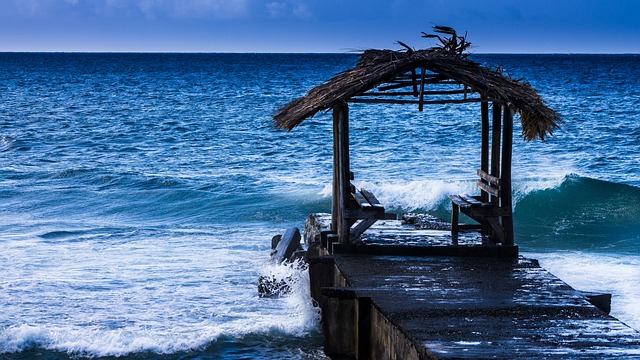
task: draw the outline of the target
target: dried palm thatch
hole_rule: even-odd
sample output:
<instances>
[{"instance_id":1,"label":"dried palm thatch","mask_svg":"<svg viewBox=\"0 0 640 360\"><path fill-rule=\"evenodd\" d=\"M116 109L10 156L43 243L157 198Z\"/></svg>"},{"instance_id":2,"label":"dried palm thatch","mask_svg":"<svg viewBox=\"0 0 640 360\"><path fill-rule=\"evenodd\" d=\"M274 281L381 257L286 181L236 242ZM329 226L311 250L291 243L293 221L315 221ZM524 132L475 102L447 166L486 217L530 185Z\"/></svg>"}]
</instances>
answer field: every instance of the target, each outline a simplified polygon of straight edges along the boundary
<instances>
[{"instance_id":1,"label":"dried palm thatch","mask_svg":"<svg viewBox=\"0 0 640 360\"><path fill-rule=\"evenodd\" d=\"M459 84L467 86L487 99L505 104L520 115L523 137L528 141L538 138L542 140L551 135L561 121L555 111L547 107L538 93L529 83L507 77L499 70L486 68L468 59L465 51L470 44L465 37L459 37L452 28L445 27L436 27L434 31L451 37L426 34L422 37L432 37L440 39L441 45L422 50L415 50L401 43L406 49L402 51L382 50L367 50L361 56L356 66L337 75L326 82L310 90L306 95L291 102L283 107L274 117L277 127L290 130L307 118L314 116L317 112L329 109L335 105L347 101L399 76L418 69L426 69L438 75L444 80L452 80Z\"/></svg>"}]
</instances>

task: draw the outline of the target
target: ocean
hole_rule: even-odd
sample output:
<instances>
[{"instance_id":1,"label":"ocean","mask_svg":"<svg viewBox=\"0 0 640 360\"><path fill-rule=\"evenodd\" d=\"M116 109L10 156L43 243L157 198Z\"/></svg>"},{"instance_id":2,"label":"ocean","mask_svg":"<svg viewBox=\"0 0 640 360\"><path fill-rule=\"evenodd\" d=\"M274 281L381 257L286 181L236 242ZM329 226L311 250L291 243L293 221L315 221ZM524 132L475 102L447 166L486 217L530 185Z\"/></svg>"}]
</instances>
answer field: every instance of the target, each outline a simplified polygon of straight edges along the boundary
<instances>
[{"instance_id":1,"label":"ocean","mask_svg":"<svg viewBox=\"0 0 640 360\"><path fill-rule=\"evenodd\" d=\"M274 266L269 260L271 237L294 225L301 228L308 213L330 211L332 138L331 113L319 113L289 133L275 128L272 118L278 108L357 62L356 54L224 54L0 53L0 330L0 357L4 359L324 359L318 311L311 302L305 267ZM516 117L513 161L515 240L524 256L540 259L541 265L577 289L613 293L612 315L640 330L640 55L476 55L471 58L489 66L501 66L510 77L527 79L565 122L549 140L524 142ZM426 212L448 219L451 208L446 194L473 191L480 132L478 105L426 106L422 113L413 107L350 105L352 166L357 184L373 191L391 212ZM287 280L294 291L280 297L260 298L256 287L261 274Z\"/></svg>"}]
</instances>

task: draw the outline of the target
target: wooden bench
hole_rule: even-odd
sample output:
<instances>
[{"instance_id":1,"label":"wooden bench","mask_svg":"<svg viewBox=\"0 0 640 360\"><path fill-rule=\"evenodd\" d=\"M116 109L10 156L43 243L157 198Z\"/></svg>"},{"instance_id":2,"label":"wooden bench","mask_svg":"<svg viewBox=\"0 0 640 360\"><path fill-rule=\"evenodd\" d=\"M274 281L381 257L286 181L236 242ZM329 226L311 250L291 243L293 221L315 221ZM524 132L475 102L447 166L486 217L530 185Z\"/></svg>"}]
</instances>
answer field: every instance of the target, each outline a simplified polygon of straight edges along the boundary
<instances>
[{"instance_id":1,"label":"wooden bench","mask_svg":"<svg viewBox=\"0 0 640 360\"><path fill-rule=\"evenodd\" d=\"M452 205L451 230L452 235L457 235L460 229L481 229L484 235L488 235L490 240L494 243L504 243L508 235L502 224L502 218L511 216L512 212L511 205L511 201L507 201L505 207L503 199L504 196L511 196L511 194L503 194L500 178L488 174L484 171L478 168L477 173L480 178L476 183L481 192L481 196L459 195L449 195ZM461 212L479 223L479 225L463 225L459 224L459 213Z\"/></svg>"},{"instance_id":2,"label":"wooden bench","mask_svg":"<svg viewBox=\"0 0 640 360\"><path fill-rule=\"evenodd\" d=\"M372 192L364 189L356 189L352 184L351 189L351 203L347 212L347 216L351 226L357 224L350 229L350 239L355 240L378 220L389 219L396 219L396 214L392 214L386 213L384 207L375 196Z\"/></svg>"}]
</instances>

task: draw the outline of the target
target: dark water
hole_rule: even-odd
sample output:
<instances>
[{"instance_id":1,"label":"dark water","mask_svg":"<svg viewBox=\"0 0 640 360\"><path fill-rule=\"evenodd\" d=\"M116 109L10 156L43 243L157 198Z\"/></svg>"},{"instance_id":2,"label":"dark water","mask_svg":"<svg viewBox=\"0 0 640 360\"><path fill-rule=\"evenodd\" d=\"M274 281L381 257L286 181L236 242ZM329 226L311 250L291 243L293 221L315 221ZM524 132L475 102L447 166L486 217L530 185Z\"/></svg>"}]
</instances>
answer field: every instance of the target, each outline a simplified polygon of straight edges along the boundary
<instances>
[{"instance_id":1,"label":"dark water","mask_svg":"<svg viewBox=\"0 0 640 360\"><path fill-rule=\"evenodd\" d=\"M9 359L63 359L82 357L138 359L323 359L317 311L311 304L304 270L272 267L267 260L271 237L292 225L301 226L307 213L330 210L331 115L320 113L290 133L274 129L271 117L282 105L356 62L355 55L179 54L4 54L0 54L0 267L0 355ZM538 257L546 267L578 289L614 292L613 314L639 329L640 323L640 55L476 55L478 61L504 67L512 77L528 79L567 122L545 143L514 140L514 181L516 241L526 255ZM479 134L478 109L474 106L428 106L422 114L414 108L351 105L352 166L358 183L374 191L380 200L396 212L427 211L448 219L450 209L446 194L472 190ZM257 277L264 274L293 278L294 293L289 296L264 300L257 295Z\"/></svg>"}]
</instances>

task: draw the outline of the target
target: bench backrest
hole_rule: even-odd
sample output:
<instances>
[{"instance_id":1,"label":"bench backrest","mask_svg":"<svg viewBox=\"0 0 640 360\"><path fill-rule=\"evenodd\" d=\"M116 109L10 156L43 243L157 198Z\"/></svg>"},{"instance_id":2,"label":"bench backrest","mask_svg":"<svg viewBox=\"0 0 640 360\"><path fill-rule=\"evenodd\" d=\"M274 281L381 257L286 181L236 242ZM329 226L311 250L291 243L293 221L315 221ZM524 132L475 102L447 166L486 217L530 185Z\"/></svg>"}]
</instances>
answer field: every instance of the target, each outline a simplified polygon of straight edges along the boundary
<instances>
[{"instance_id":1,"label":"bench backrest","mask_svg":"<svg viewBox=\"0 0 640 360\"><path fill-rule=\"evenodd\" d=\"M481 179L476 182L476 184L481 190L487 194L492 196L493 202L498 203L501 195L501 179L498 177L490 175L486 172L478 168L477 174Z\"/></svg>"}]
</instances>

